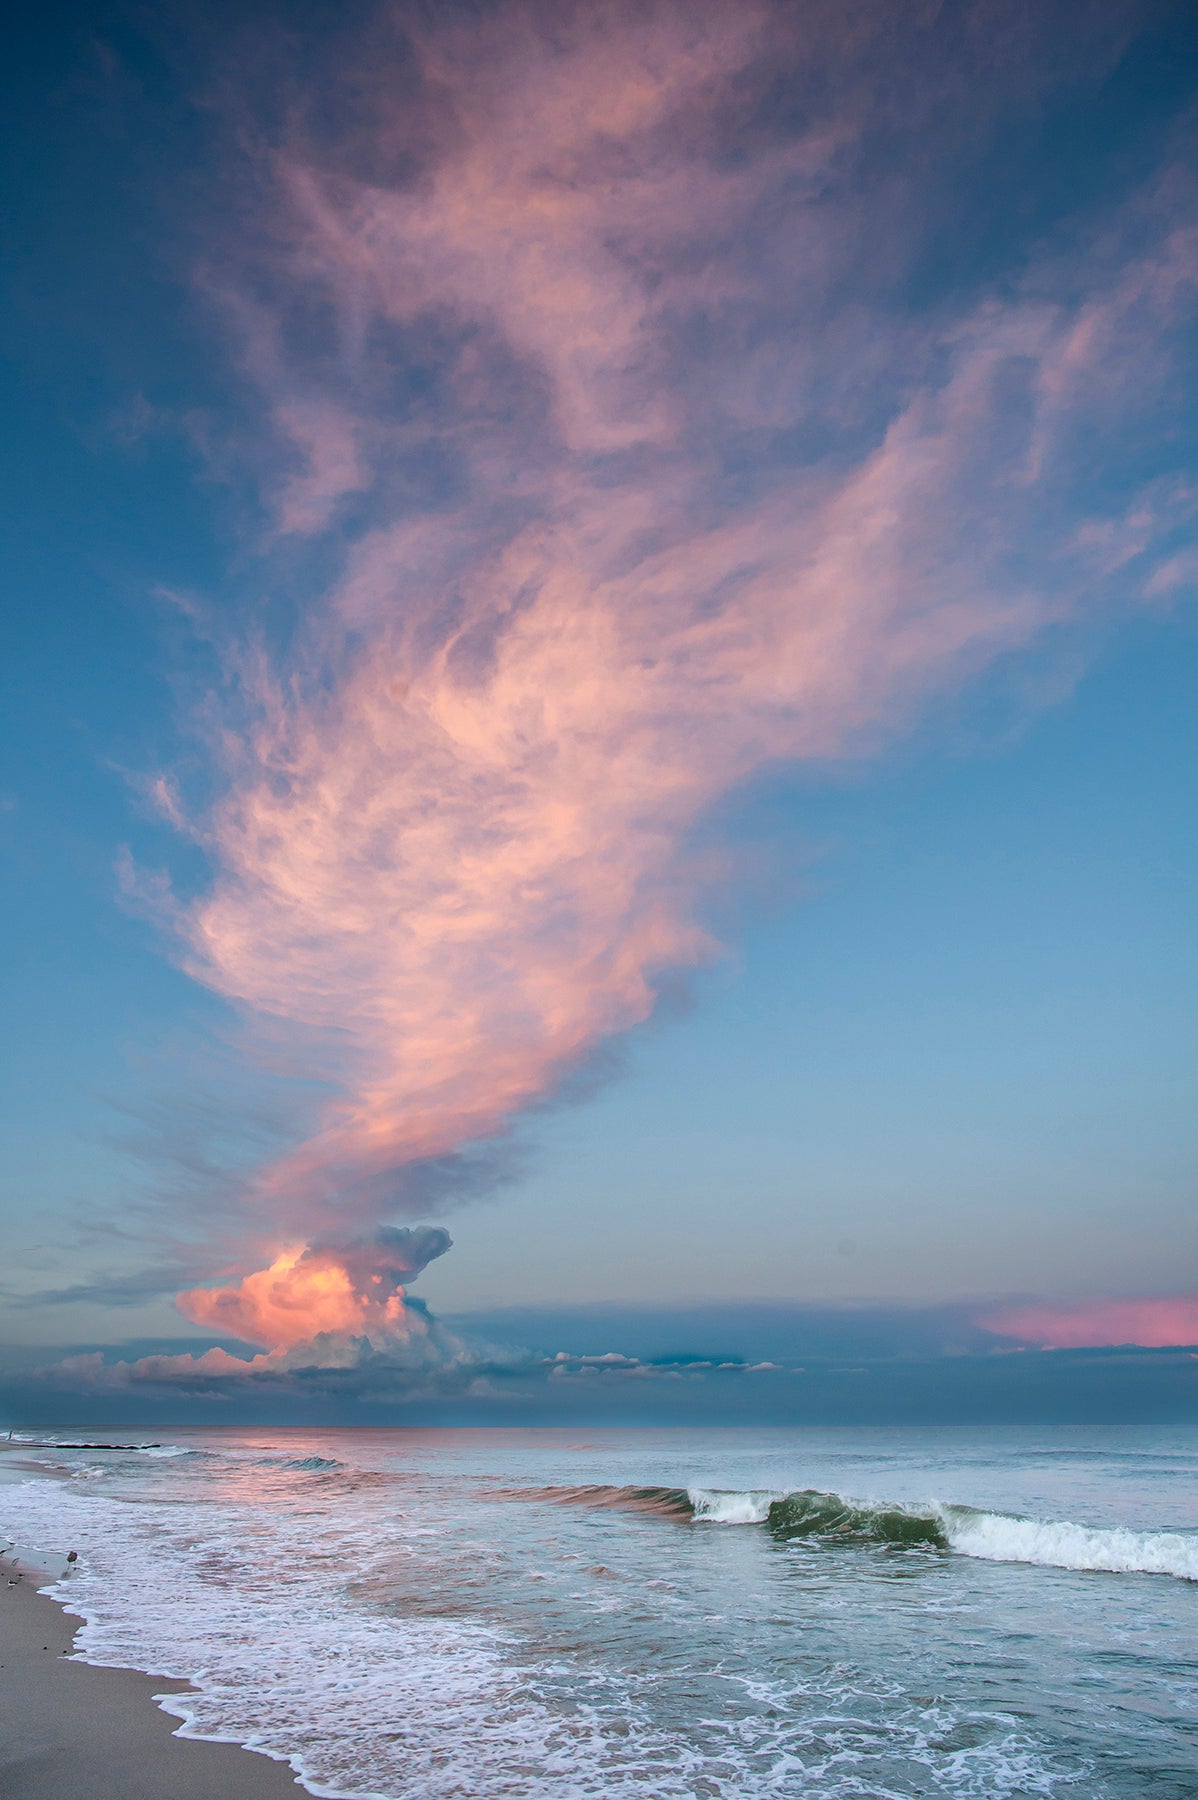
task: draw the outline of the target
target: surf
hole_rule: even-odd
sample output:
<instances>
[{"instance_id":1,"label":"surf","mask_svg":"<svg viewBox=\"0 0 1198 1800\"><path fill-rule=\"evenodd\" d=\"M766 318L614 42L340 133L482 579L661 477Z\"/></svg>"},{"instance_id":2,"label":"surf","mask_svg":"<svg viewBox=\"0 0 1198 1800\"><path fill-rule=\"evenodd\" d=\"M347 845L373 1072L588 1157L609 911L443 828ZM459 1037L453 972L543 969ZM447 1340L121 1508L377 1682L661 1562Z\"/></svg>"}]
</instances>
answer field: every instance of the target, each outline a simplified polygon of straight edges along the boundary
<instances>
[{"instance_id":1,"label":"surf","mask_svg":"<svg viewBox=\"0 0 1198 1800\"><path fill-rule=\"evenodd\" d=\"M1043 1520L964 1506L933 1503L924 1508L867 1504L815 1489L786 1493L692 1489L688 1491L694 1522L726 1525L761 1524L779 1539L853 1540L907 1547L926 1546L983 1560L1108 1573L1148 1573L1198 1582L1198 1534L1083 1525L1067 1520Z\"/></svg>"},{"instance_id":2,"label":"surf","mask_svg":"<svg viewBox=\"0 0 1198 1800\"><path fill-rule=\"evenodd\" d=\"M697 1526L762 1527L776 1540L889 1546L898 1549L924 1549L966 1556L978 1560L1100 1573L1153 1574L1198 1583L1198 1533L1089 1526L1069 1520L1044 1519L937 1502L917 1506L860 1501L830 1491L581 1484L568 1486L499 1490L493 1497L653 1515Z\"/></svg>"}]
</instances>

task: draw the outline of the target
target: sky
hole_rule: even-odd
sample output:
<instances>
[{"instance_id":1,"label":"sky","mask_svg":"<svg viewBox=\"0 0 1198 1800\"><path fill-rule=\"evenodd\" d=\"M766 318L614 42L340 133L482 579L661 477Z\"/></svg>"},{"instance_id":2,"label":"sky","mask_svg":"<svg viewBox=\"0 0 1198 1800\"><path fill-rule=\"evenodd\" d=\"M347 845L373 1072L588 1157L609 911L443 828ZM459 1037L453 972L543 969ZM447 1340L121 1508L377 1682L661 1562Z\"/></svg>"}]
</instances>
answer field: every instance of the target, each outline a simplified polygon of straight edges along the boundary
<instances>
[{"instance_id":1,"label":"sky","mask_svg":"<svg viewBox=\"0 0 1198 1800\"><path fill-rule=\"evenodd\" d=\"M815 4L813 0L554 4L50 8L23 22L6 81L3 513L8 699L0 723L5 1312L0 1360L21 1416L287 1409L500 1409L822 1417L1187 1410L1198 1375L1194 926L1198 519L1198 24L1181 4Z\"/></svg>"}]
</instances>

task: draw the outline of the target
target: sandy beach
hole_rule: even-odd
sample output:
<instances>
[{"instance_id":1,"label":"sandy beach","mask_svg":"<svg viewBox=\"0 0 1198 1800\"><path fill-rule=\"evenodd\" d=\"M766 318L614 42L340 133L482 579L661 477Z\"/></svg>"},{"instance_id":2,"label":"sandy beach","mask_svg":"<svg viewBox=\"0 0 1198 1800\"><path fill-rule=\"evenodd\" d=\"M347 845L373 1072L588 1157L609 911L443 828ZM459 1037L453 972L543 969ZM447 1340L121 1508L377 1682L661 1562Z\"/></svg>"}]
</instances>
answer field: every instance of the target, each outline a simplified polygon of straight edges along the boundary
<instances>
[{"instance_id":1,"label":"sandy beach","mask_svg":"<svg viewBox=\"0 0 1198 1800\"><path fill-rule=\"evenodd\" d=\"M125 1670L95 1668L68 1660L78 1622L38 1589L39 1574L23 1573L0 1557L0 1789L8 1800L168 1800L275 1800L304 1793L286 1766L236 1746L177 1738L178 1721L155 1706L153 1695L187 1690L189 1683Z\"/></svg>"}]
</instances>

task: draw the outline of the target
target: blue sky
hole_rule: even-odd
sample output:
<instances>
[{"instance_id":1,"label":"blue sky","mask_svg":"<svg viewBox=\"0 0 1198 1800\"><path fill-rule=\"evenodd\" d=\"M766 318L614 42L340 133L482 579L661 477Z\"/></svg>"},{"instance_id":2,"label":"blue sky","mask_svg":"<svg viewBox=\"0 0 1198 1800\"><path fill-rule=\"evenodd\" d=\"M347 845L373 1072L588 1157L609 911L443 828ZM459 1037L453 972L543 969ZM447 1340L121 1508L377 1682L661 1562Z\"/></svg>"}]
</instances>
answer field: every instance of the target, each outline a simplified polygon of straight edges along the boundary
<instances>
[{"instance_id":1,"label":"blue sky","mask_svg":"<svg viewBox=\"0 0 1198 1800\"><path fill-rule=\"evenodd\" d=\"M601 1293L651 1299L665 1267L682 1293L938 1299L961 1293L1167 1291L1195 1249L1192 1205L1194 1004L1192 797L1195 636L1182 624L1128 636L1084 676L1074 694L1028 720L1014 740L939 744L816 792L771 795L770 828L792 847L823 850L802 872L796 902L738 932L736 954L699 984L692 1008L645 1033L613 1084L586 1105L537 1123L535 1164L516 1194L473 1215L458 1260L480 1262L469 1294L492 1304L530 1280L525 1248L564 1230L567 1248L531 1289L541 1301ZM449 1261L429 1279L448 1285L456 1272Z\"/></svg>"},{"instance_id":2,"label":"blue sky","mask_svg":"<svg viewBox=\"0 0 1198 1800\"><path fill-rule=\"evenodd\" d=\"M11 698L0 723L0 899L7 928L0 1119L13 1343L109 1345L190 1335L172 1295L261 1270L283 1247L437 1215L456 1244L421 1280L433 1312L771 1303L1055 1306L1194 1293L1195 769L1193 110L1198 40L1185 8L950 9L927 48L881 10L861 46L793 33L803 7L766 8L751 30L719 5L578 29L552 67L637 168L634 185L574 189L659 272L642 295L583 210L536 239L524 232L542 154L600 167L599 139L561 142L551 107L513 125L476 58L550 41L537 8L390 39L377 88L363 69L381 40L368 8L329 33L297 11L289 45L269 10L232 23L64 10L27 35L11 78L13 252L4 292L4 556ZM395 666L401 701L443 664L426 648L472 609L508 685L429 688L436 717L479 705L470 745L511 744L505 694L544 678L563 719L470 817L470 784L424 739L379 737L371 670ZM656 630L688 644L726 602L760 635L730 710L709 700L732 663L671 676L640 712L619 710ZM495 811L520 822L492 866L476 938L419 967L380 945L493 847ZM561 583L583 568L567 609L642 646L599 710L566 665ZM540 531L542 662L485 608ZM560 806L592 833L584 883L536 834ZM436 65L455 100L460 136L421 135L421 82ZM542 759L608 730L611 738L575 786L544 785ZM785 632L824 587L822 688ZM656 98L634 125L611 124L623 68L650 70ZM348 831L348 812L376 810L406 849L390 864ZM397 144L412 120L433 198L416 206ZM865 561L882 482L900 521ZM418 864L420 818L464 820ZM510 856L530 870L515 917L503 884ZM766 682L771 657L802 682L780 702ZM642 768L623 759L650 720L657 739ZM574 284L559 313L547 268ZM981 104L987 42L999 73ZM597 352L578 309L604 321Z\"/></svg>"}]
</instances>

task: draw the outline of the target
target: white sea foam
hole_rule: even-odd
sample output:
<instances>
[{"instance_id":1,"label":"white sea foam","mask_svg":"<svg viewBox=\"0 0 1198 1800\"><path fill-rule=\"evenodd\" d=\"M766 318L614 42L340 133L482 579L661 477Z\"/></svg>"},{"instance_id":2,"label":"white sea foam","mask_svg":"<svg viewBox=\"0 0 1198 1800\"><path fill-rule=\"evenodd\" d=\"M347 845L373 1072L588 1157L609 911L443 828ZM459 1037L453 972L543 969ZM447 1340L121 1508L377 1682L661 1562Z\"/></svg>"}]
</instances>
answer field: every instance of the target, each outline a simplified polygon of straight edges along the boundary
<instances>
[{"instance_id":1,"label":"white sea foam","mask_svg":"<svg viewBox=\"0 0 1198 1800\"><path fill-rule=\"evenodd\" d=\"M501 1635L468 1622L402 1619L347 1603L329 1565L360 1573L363 1559L352 1530L313 1542L311 1519L273 1515L268 1524L238 1506L128 1504L33 1481L5 1492L6 1509L26 1522L68 1530L81 1553L77 1571L49 1591L85 1621L76 1641L83 1660L102 1666L134 1667L196 1682L198 1692L169 1696L160 1704L184 1722L183 1735L237 1742L291 1764L313 1794L389 1800L396 1795L456 1796L484 1789L471 1762L481 1746L512 1767L548 1753L538 1709L519 1703L514 1681L503 1672Z\"/></svg>"},{"instance_id":2,"label":"white sea foam","mask_svg":"<svg viewBox=\"0 0 1198 1800\"><path fill-rule=\"evenodd\" d=\"M687 1490L695 1521L700 1522L734 1525L762 1523L767 1519L770 1505L786 1496L782 1490L759 1490L739 1491L692 1488Z\"/></svg>"},{"instance_id":3,"label":"white sea foam","mask_svg":"<svg viewBox=\"0 0 1198 1800\"><path fill-rule=\"evenodd\" d=\"M316 1512L304 1497L290 1510L264 1509L252 1490L218 1488L220 1462L181 1466L187 1487L167 1498L125 1498L36 1479L4 1491L5 1522L25 1534L66 1533L80 1552L79 1569L51 1592L84 1620L77 1649L91 1663L139 1668L192 1680L198 1691L168 1696L163 1708L184 1721L183 1734L237 1742L289 1763L312 1794L366 1800L605 1800L845 1800L868 1793L1005 1800L1058 1793L1063 1776L1014 1720L910 1700L898 1682L880 1683L838 1663L767 1693L748 1683L744 1706L719 1706L718 1717L660 1712L660 1672L572 1660L470 1617L407 1617L363 1597L396 1553L446 1558L454 1548L438 1509L408 1511L393 1491L383 1499L347 1495ZM712 1523L761 1518L774 1493L700 1491ZM886 1775L892 1764L909 1772L893 1787Z\"/></svg>"},{"instance_id":4,"label":"white sea foam","mask_svg":"<svg viewBox=\"0 0 1198 1800\"><path fill-rule=\"evenodd\" d=\"M792 1495L776 1490L727 1490L692 1488L688 1492L696 1522L740 1526L772 1522L771 1509L797 1498L813 1502L828 1502L829 1536L846 1536L845 1516L851 1513L859 1535L869 1535L869 1523L909 1519L940 1530L944 1546L958 1553L983 1560L1027 1564L1078 1571L1157 1574L1198 1582L1198 1533L1134 1530L1129 1528L1084 1526L1067 1520L1043 1520L937 1503L921 1508L897 1508L831 1495ZM806 1508L810 1536L820 1536L818 1507ZM774 1513L781 1528L786 1520Z\"/></svg>"},{"instance_id":5,"label":"white sea foam","mask_svg":"<svg viewBox=\"0 0 1198 1800\"><path fill-rule=\"evenodd\" d=\"M937 1508L949 1546L960 1553L985 1560L1022 1563L1080 1571L1159 1574L1198 1582L1198 1534L1089 1527L1066 1521L1039 1520L961 1508Z\"/></svg>"}]
</instances>

